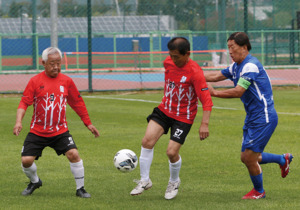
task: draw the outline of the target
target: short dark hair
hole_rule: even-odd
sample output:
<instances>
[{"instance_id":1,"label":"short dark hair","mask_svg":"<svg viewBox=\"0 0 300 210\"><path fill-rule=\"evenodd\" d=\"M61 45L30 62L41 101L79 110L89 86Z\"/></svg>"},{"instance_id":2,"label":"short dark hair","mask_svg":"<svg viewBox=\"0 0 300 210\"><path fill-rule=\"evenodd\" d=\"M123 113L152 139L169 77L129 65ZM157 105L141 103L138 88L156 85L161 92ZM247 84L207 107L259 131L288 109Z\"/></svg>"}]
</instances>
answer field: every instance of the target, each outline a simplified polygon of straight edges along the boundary
<instances>
[{"instance_id":1,"label":"short dark hair","mask_svg":"<svg viewBox=\"0 0 300 210\"><path fill-rule=\"evenodd\" d=\"M246 45L249 52L252 48L247 34L243 32L236 32L232 34L231 34L227 40L228 43L229 40L233 40L240 46L242 46Z\"/></svg>"},{"instance_id":2,"label":"short dark hair","mask_svg":"<svg viewBox=\"0 0 300 210\"><path fill-rule=\"evenodd\" d=\"M188 40L186 38L182 37L175 37L171 39L168 43L168 45L167 45L169 50L178 50L181 55L183 55L187 54L188 51L190 51L190 44Z\"/></svg>"}]
</instances>

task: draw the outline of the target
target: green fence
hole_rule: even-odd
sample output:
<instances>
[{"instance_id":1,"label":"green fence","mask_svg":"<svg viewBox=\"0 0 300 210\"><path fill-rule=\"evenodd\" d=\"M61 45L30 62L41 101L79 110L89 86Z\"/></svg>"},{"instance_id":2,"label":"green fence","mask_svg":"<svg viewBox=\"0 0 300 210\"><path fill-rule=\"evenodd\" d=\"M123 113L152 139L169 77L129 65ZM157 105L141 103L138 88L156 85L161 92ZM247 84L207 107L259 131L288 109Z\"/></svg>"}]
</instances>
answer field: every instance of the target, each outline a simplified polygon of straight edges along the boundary
<instances>
[{"instance_id":1,"label":"green fence","mask_svg":"<svg viewBox=\"0 0 300 210\"><path fill-rule=\"evenodd\" d=\"M99 50L93 50L93 70L120 70L124 69L131 70L141 69L154 70L158 68L163 68L162 63L167 54L166 43L171 37L178 36L183 36L188 38L191 43L191 58L195 60L203 67L210 67L210 69L219 69L230 64L231 61L227 52L227 46L226 42L227 38L233 31L212 31L208 32L188 31L171 31L166 34L161 32L152 32L148 34L140 33L94 33L93 38L102 37L102 43L96 39L92 47ZM263 65L275 68L282 68L282 66L290 66L290 68L300 64L299 49L299 36L300 30L261 30L248 32L252 46L251 53L257 57L261 61ZM41 53L48 45L50 41L50 34L36 34L35 39L28 38L28 34L0 34L0 44L5 41L6 45L1 47L0 56L1 63L0 68L0 72L5 73L11 73L22 70L42 70L41 59ZM84 41L88 35L83 33L66 34L60 33L59 38L66 37L66 40L61 40L59 48L63 49L63 69L73 71L87 70L87 53ZM108 50L101 46L105 40L111 41ZM223 61L215 62L213 55L217 57L224 56ZM35 47L34 54L32 54L32 42L35 42ZM133 40L137 41L137 47L134 51ZM18 40L19 44L13 46L14 40ZM33 66L33 60L39 61ZM19 47L28 48L22 50ZM146 42L143 44L139 43L142 41ZM83 38L82 42L78 41Z\"/></svg>"},{"instance_id":2,"label":"green fence","mask_svg":"<svg viewBox=\"0 0 300 210\"><path fill-rule=\"evenodd\" d=\"M88 10L87 1L69 0L58 0L55 21L51 15L54 1L34 0L0 1L0 92L22 92L30 77L42 70L41 55L42 50L51 45L54 33L53 25L57 26L58 46L63 52L63 71L72 77L82 91L128 90L139 89L158 89L163 88L163 61L168 54L166 46L168 39L175 36L185 36L191 43L192 52L191 57L205 70L217 70L229 65L231 60L227 51L227 37L234 31L246 31L249 35L252 46L251 53L259 59L270 73L273 85L299 85L299 72L300 60L299 55L300 11L300 2L296 0L285 1L277 0L172 0L151 1L141 0L91 1L92 10ZM91 14L92 48L92 70L88 72L88 15ZM283 77L280 71L284 71ZM87 75L92 78L86 79Z\"/></svg>"}]
</instances>

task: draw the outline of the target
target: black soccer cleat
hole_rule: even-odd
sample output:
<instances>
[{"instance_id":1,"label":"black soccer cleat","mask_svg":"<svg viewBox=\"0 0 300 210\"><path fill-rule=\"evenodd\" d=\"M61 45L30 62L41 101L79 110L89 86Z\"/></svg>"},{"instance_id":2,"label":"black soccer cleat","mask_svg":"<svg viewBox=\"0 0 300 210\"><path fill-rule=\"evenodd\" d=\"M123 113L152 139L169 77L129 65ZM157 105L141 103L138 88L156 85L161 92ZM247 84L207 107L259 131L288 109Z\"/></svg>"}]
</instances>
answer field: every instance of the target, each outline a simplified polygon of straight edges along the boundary
<instances>
[{"instance_id":1,"label":"black soccer cleat","mask_svg":"<svg viewBox=\"0 0 300 210\"><path fill-rule=\"evenodd\" d=\"M42 182L39 178L39 181L36 183L34 183L30 182L27 187L22 193L23 196L27 196L32 194L34 191L36 189L42 186Z\"/></svg>"},{"instance_id":2,"label":"black soccer cleat","mask_svg":"<svg viewBox=\"0 0 300 210\"><path fill-rule=\"evenodd\" d=\"M81 189L77 189L76 194L76 196L83 198L89 198L92 196L88 193L87 193L85 189L84 188L84 187L79 188Z\"/></svg>"}]
</instances>

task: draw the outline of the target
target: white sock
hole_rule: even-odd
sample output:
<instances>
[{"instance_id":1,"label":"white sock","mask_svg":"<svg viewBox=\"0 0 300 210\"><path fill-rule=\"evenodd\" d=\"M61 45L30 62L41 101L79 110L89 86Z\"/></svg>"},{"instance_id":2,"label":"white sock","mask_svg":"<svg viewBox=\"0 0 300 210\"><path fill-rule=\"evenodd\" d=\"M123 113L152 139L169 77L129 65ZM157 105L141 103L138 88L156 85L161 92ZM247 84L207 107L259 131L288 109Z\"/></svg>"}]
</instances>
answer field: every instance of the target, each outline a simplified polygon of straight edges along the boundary
<instances>
[{"instance_id":1,"label":"white sock","mask_svg":"<svg viewBox=\"0 0 300 210\"><path fill-rule=\"evenodd\" d=\"M153 149L148 149L141 147L140 164L140 169L141 181L147 181L149 180L150 168L152 163L153 157Z\"/></svg>"},{"instance_id":2,"label":"white sock","mask_svg":"<svg viewBox=\"0 0 300 210\"><path fill-rule=\"evenodd\" d=\"M169 163L170 177L169 181L174 182L179 181L179 173L181 168L182 160L180 156L178 157L180 158L177 162L173 163L172 164L169 160Z\"/></svg>"},{"instance_id":3,"label":"white sock","mask_svg":"<svg viewBox=\"0 0 300 210\"><path fill-rule=\"evenodd\" d=\"M39 181L39 177L37 175L37 167L34 161L33 163L30 167L26 168L24 168L22 164L21 164L23 171L30 180L33 183L37 183Z\"/></svg>"},{"instance_id":4,"label":"white sock","mask_svg":"<svg viewBox=\"0 0 300 210\"><path fill-rule=\"evenodd\" d=\"M73 163L70 162L70 165L71 171L75 179L76 185L76 189L79 189L84 186L84 171L83 162L81 159L79 162Z\"/></svg>"}]
</instances>

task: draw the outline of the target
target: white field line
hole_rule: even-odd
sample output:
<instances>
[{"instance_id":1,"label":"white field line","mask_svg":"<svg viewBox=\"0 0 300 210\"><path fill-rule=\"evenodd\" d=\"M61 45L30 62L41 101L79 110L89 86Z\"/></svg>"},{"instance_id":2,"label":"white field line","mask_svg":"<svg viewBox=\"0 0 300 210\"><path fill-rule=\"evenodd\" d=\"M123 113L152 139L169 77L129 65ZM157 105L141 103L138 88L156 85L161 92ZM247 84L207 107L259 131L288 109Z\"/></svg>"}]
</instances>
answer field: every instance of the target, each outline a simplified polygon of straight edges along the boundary
<instances>
[{"instance_id":1,"label":"white field line","mask_svg":"<svg viewBox=\"0 0 300 210\"><path fill-rule=\"evenodd\" d=\"M130 101L139 102L152 103L159 104L162 102L160 101L155 101L140 99L121 98L112 97L102 96L84 96L82 97L89 98L93 98L106 99L113 100ZM241 109L225 107L219 107L213 106L213 109L230 110L243 110ZM300 117L300 113L293 113L281 112L277 112L278 114L285 115L299 115ZM198 107L203 107L200 105L198 105Z\"/></svg>"}]
</instances>

